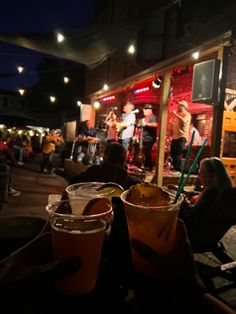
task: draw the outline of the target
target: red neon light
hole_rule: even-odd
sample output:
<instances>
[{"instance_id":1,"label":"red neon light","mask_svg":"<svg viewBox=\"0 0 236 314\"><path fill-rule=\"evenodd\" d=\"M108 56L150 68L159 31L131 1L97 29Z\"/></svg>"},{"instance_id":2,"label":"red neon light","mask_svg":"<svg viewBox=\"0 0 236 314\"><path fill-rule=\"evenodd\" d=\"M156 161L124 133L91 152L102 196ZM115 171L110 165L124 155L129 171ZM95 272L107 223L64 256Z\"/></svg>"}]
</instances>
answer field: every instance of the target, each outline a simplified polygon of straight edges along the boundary
<instances>
[{"instance_id":1,"label":"red neon light","mask_svg":"<svg viewBox=\"0 0 236 314\"><path fill-rule=\"evenodd\" d=\"M102 98L103 103L104 102L106 102L110 101L115 100L116 97L114 96L110 96Z\"/></svg>"},{"instance_id":2,"label":"red neon light","mask_svg":"<svg viewBox=\"0 0 236 314\"><path fill-rule=\"evenodd\" d=\"M138 89L133 92L135 93L140 93L145 92L149 90L149 87L145 87L145 88Z\"/></svg>"}]
</instances>

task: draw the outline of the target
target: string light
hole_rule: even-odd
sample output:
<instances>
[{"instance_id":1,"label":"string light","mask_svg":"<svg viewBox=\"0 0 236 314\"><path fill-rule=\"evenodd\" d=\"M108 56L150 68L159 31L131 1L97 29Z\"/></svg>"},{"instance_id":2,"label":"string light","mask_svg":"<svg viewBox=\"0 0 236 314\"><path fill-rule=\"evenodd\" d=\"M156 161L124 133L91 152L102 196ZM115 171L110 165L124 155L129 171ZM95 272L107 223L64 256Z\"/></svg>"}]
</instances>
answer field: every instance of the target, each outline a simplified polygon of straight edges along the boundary
<instances>
[{"instance_id":1,"label":"string light","mask_svg":"<svg viewBox=\"0 0 236 314\"><path fill-rule=\"evenodd\" d=\"M23 96L25 92L25 90L24 89L20 89L18 90L21 96Z\"/></svg>"},{"instance_id":2,"label":"string light","mask_svg":"<svg viewBox=\"0 0 236 314\"><path fill-rule=\"evenodd\" d=\"M52 96L50 96L50 100L53 104L56 100L56 97Z\"/></svg>"},{"instance_id":3,"label":"string light","mask_svg":"<svg viewBox=\"0 0 236 314\"><path fill-rule=\"evenodd\" d=\"M128 50L127 50L129 54L134 54L136 50L134 44L131 44L128 48Z\"/></svg>"},{"instance_id":4,"label":"string light","mask_svg":"<svg viewBox=\"0 0 236 314\"><path fill-rule=\"evenodd\" d=\"M57 33L57 42L61 43L62 42L63 42L65 38L63 34L59 33Z\"/></svg>"},{"instance_id":5,"label":"string light","mask_svg":"<svg viewBox=\"0 0 236 314\"><path fill-rule=\"evenodd\" d=\"M65 76L64 78L64 82L66 85L69 81L69 78Z\"/></svg>"},{"instance_id":6,"label":"string light","mask_svg":"<svg viewBox=\"0 0 236 314\"><path fill-rule=\"evenodd\" d=\"M109 86L105 83L104 82L103 89L105 91L109 89Z\"/></svg>"},{"instance_id":7,"label":"string light","mask_svg":"<svg viewBox=\"0 0 236 314\"><path fill-rule=\"evenodd\" d=\"M100 102L99 101L95 101L93 105L95 109L99 109L100 107Z\"/></svg>"},{"instance_id":8,"label":"string light","mask_svg":"<svg viewBox=\"0 0 236 314\"><path fill-rule=\"evenodd\" d=\"M196 61L199 57L199 52L197 51L193 53L192 52L192 56Z\"/></svg>"},{"instance_id":9,"label":"string light","mask_svg":"<svg viewBox=\"0 0 236 314\"><path fill-rule=\"evenodd\" d=\"M19 73L22 73L24 69L22 66L18 66L17 69Z\"/></svg>"}]
</instances>

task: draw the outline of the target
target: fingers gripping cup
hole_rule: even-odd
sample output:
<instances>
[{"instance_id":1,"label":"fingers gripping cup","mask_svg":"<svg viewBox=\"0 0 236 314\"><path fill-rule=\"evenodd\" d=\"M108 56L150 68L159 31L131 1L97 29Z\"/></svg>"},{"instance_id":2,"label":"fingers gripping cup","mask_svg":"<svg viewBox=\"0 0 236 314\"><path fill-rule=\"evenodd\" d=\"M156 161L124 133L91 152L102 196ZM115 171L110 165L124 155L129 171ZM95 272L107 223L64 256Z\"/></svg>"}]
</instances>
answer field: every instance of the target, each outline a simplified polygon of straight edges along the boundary
<instances>
[{"instance_id":1,"label":"fingers gripping cup","mask_svg":"<svg viewBox=\"0 0 236 314\"><path fill-rule=\"evenodd\" d=\"M124 191L122 187L119 185L115 183L111 182L106 183L96 182L81 182L83 183L78 183L70 185L66 188L66 192L67 192L73 214L77 215L78 214L82 214L83 211L86 206L90 200L97 198L104 197L110 199L110 201L113 196L120 196L120 194Z\"/></svg>"},{"instance_id":2,"label":"fingers gripping cup","mask_svg":"<svg viewBox=\"0 0 236 314\"><path fill-rule=\"evenodd\" d=\"M166 254L171 251L174 245L176 230L178 212L179 212L180 205L183 200L183 195L180 196L176 204L173 204L175 196L174 191L169 190L166 188L160 188L153 184L149 183L142 183L131 187L129 190L122 193L121 198L124 204L127 220L130 240L132 246L132 240L136 239L141 241L148 245L161 254ZM135 269L140 273L151 276L157 276L158 272L145 258L141 256L132 248L132 257Z\"/></svg>"},{"instance_id":3,"label":"fingers gripping cup","mask_svg":"<svg viewBox=\"0 0 236 314\"><path fill-rule=\"evenodd\" d=\"M59 260L70 257L78 257L81 262L81 268L73 274L63 279L57 280L56 287L61 293L71 295L80 295L88 292L95 288L99 269L102 249L105 233L108 218L112 211L112 205L108 202L102 205L103 209L100 214L84 215L72 215L69 201L60 201L54 203L48 204L46 208L49 216L52 229L52 242L53 256L55 260Z\"/></svg>"}]
</instances>

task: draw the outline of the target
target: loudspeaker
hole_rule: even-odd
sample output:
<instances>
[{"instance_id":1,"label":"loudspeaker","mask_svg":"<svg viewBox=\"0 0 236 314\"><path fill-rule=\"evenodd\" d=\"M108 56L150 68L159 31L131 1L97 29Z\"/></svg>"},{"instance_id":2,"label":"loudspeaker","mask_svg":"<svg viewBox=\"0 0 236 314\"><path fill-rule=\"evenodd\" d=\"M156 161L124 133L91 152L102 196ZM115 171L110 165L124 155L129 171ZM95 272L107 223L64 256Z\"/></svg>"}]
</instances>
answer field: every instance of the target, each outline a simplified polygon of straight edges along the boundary
<instances>
[{"instance_id":1,"label":"loudspeaker","mask_svg":"<svg viewBox=\"0 0 236 314\"><path fill-rule=\"evenodd\" d=\"M219 73L220 67L220 60L214 59L195 64L193 70L192 93L192 102L195 103L216 104L218 100Z\"/></svg>"}]
</instances>

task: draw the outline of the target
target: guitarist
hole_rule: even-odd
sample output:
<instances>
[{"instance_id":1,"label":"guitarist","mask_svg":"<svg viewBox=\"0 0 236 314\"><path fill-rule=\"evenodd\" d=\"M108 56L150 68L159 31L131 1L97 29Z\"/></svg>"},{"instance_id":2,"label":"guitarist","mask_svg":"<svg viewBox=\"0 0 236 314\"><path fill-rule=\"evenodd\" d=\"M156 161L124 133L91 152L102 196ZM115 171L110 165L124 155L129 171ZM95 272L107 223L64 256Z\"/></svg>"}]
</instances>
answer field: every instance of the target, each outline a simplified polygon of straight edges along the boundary
<instances>
[{"instance_id":1,"label":"guitarist","mask_svg":"<svg viewBox=\"0 0 236 314\"><path fill-rule=\"evenodd\" d=\"M151 104L145 104L143 110L144 117L141 121L141 122L143 129L143 139L142 139L144 158L144 169L150 171L151 171L153 166L151 154L153 145L156 141L157 135L157 125L158 127L157 119L153 112L153 105Z\"/></svg>"},{"instance_id":2,"label":"guitarist","mask_svg":"<svg viewBox=\"0 0 236 314\"><path fill-rule=\"evenodd\" d=\"M127 150L130 142L134 134L134 131L136 119L135 113L133 112L134 108L134 104L130 102L128 102L124 105L123 109L124 113L122 115L122 121L120 122L116 122L116 126L119 133L119 141L126 150Z\"/></svg>"}]
</instances>

